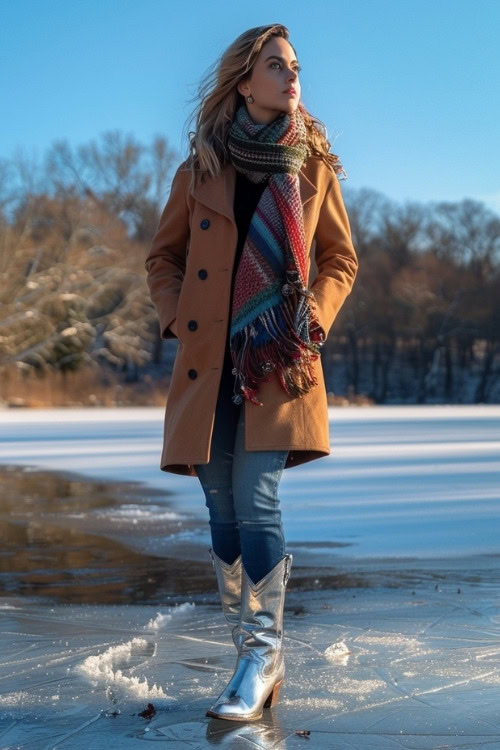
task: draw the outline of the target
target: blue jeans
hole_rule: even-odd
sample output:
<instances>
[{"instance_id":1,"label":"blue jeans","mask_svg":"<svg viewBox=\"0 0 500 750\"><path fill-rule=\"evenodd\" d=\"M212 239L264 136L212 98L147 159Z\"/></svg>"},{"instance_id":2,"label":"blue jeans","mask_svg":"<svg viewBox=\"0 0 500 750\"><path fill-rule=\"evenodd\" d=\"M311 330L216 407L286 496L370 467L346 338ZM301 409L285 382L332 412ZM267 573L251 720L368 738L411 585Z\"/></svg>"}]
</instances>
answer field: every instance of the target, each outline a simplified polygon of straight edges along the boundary
<instances>
[{"instance_id":1,"label":"blue jeans","mask_svg":"<svg viewBox=\"0 0 500 750\"><path fill-rule=\"evenodd\" d=\"M244 568L255 584L274 567L285 555L285 542L278 495L278 487L289 451L245 451L245 415L244 402L237 405L232 401L234 377L231 373L232 365L226 353L217 401L209 464L196 464L194 468L204 491L208 509L213 551L225 562L231 564L241 552ZM251 403L249 408L260 408Z\"/></svg>"}]
</instances>

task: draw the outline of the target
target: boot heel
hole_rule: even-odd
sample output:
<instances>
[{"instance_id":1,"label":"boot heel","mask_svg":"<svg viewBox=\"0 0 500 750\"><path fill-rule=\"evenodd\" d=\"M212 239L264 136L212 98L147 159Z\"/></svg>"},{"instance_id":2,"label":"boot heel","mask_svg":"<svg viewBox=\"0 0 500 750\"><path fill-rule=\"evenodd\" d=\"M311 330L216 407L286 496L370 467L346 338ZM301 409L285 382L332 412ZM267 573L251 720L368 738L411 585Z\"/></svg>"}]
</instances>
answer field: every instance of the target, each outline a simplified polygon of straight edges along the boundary
<instances>
[{"instance_id":1,"label":"boot heel","mask_svg":"<svg viewBox=\"0 0 500 750\"><path fill-rule=\"evenodd\" d=\"M268 697L264 704L264 708L273 707L278 701L279 695L283 680L277 682Z\"/></svg>"}]
</instances>

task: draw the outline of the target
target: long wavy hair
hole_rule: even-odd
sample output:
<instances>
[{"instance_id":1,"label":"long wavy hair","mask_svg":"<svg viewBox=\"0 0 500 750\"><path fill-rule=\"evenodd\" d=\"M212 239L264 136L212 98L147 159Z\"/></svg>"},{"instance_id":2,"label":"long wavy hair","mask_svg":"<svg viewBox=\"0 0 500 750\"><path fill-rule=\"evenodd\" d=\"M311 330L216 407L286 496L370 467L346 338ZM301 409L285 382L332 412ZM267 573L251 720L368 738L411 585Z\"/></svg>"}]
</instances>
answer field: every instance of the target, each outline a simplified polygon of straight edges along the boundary
<instances>
[{"instance_id":1,"label":"long wavy hair","mask_svg":"<svg viewBox=\"0 0 500 750\"><path fill-rule=\"evenodd\" d=\"M222 167L229 159L227 144L228 133L237 110L245 100L236 87L238 83L251 77L253 66L264 44L273 36L283 37L289 42L289 30L279 23L252 28L242 33L210 67L198 87L198 92L191 101L200 99L184 129L188 128L194 119L196 120L195 130L188 133L189 155L185 164L191 168L191 179L190 190L194 187L197 170L214 177L218 175ZM343 174L343 179L347 179L347 175L336 154L330 152L331 144L327 136L327 130L323 122L309 113L303 103L299 101L298 108L303 116L306 127L309 153L320 158L337 174Z\"/></svg>"}]
</instances>

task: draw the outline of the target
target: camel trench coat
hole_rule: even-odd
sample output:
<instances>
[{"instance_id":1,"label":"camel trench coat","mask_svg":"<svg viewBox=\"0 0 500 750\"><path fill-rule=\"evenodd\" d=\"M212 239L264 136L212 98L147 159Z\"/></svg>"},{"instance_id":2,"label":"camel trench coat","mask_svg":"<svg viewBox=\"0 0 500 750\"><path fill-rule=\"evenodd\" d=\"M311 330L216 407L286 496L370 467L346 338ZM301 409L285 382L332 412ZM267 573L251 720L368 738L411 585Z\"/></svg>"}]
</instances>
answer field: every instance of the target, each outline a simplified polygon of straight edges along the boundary
<instances>
[{"instance_id":1,"label":"camel trench coat","mask_svg":"<svg viewBox=\"0 0 500 750\"><path fill-rule=\"evenodd\" d=\"M236 170L228 161L216 178L197 179L193 192L189 191L190 171L185 160L177 169L145 265L150 296L157 311L162 339L176 338L168 326L176 319L178 344L165 410L163 445L160 467L162 471L197 477L193 465L209 463L214 419L230 318L230 289L238 235L233 210ZM309 156L298 173L303 211L309 274L311 269L311 247L314 243L317 274L310 288L315 294L319 319L326 337L355 280L358 262L351 238L351 231L337 176L319 157ZM285 392L274 373L268 382L260 381L258 395L263 407L244 400L241 407L245 409L245 447L247 451L289 450L286 469L330 454L327 396L320 356L314 362L317 385L302 397L292 397Z\"/></svg>"}]
</instances>

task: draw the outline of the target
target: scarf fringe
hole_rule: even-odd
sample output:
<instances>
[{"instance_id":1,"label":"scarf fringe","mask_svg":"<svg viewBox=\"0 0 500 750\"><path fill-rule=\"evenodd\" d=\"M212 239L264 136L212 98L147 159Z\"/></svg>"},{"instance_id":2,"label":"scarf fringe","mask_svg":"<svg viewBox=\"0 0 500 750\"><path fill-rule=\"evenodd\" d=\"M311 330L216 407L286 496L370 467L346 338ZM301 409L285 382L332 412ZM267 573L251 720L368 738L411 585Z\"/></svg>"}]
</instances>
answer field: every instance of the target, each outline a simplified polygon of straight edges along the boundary
<instances>
[{"instance_id":1,"label":"scarf fringe","mask_svg":"<svg viewBox=\"0 0 500 750\"><path fill-rule=\"evenodd\" d=\"M318 384L312 363L320 356L320 345L311 340L310 333L321 327L316 315L316 310L313 293L288 278L288 283L292 289L292 294L287 295L283 302L263 312L253 321L231 337L230 344L231 355L234 367L232 373L236 378L244 398L257 405L264 405L256 396L258 383L262 381L269 382L273 370L276 374L284 390L293 397L302 397ZM271 339L259 345L258 339L264 331ZM281 328L277 315L281 317L287 329ZM236 403L241 402L241 397L235 396Z\"/></svg>"}]
</instances>

